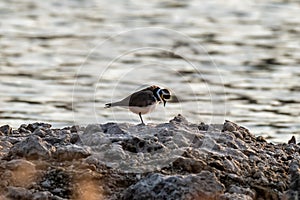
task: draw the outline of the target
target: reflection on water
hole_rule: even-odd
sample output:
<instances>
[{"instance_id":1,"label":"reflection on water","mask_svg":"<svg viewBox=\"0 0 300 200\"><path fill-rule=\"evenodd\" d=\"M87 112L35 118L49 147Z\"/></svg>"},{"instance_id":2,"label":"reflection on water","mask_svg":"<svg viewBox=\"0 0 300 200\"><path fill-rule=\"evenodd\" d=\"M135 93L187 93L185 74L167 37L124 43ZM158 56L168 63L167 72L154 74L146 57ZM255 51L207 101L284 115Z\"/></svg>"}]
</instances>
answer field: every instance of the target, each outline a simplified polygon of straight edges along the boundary
<instances>
[{"instance_id":1,"label":"reflection on water","mask_svg":"<svg viewBox=\"0 0 300 200\"><path fill-rule=\"evenodd\" d=\"M38 121L50 122L59 127L76 123L101 123L112 120L139 123L139 117L121 109L104 109L104 103L120 99L147 84L157 84L171 89L178 99L178 102L170 102L165 109L160 105L156 112L144 117L145 121L157 123L166 121L178 113L182 113L192 122L222 123L225 118L249 127L255 133L269 137L273 141L286 141L294 134L299 134L300 92L299 82L300 70L299 36L300 32L300 5L295 1L269 1L262 4L248 1L223 1L217 0L206 2L193 0L187 1L119 1L112 3L98 0L90 1L65 1L61 2L30 0L23 1L15 0L0 2L0 94L0 124L10 124L16 127L23 123Z\"/></svg>"}]
</instances>

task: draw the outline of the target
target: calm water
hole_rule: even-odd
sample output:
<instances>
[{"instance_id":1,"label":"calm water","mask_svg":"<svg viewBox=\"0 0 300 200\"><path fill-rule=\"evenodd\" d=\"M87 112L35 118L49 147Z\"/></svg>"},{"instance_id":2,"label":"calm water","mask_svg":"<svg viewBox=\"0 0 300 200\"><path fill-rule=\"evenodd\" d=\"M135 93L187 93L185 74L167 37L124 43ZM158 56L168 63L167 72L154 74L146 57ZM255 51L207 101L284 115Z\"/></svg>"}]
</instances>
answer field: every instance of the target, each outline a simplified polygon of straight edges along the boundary
<instances>
[{"instance_id":1,"label":"calm water","mask_svg":"<svg viewBox=\"0 0 300 200\"><path fill-rule=\"evenodd\" d=\"M293 135L300 141L300 87L299 83L300 77L300 5L298 1L274 1L268 0L261 3L254 1L199 1L195 0L183 1L163 1L159 0L149 1L131 1L117 0L113 1L91 0L42 1L36 0L0 1L0 124L9 124L16 127L23 123L39 121L49 122L58 127L75 124L102 123L109 121L139 123L139 117L122 109L104 109L104 104L112 100L118 100L146 85L155 84L169 88L178 98L164 107L160 105L155 112L143 118L147 123L159 123L167 121L180 112L192 122L223 123L224 119L228 119L250 128L253 133L264 136L275 142L286 141Z\"/></svg>"}]
</instances>

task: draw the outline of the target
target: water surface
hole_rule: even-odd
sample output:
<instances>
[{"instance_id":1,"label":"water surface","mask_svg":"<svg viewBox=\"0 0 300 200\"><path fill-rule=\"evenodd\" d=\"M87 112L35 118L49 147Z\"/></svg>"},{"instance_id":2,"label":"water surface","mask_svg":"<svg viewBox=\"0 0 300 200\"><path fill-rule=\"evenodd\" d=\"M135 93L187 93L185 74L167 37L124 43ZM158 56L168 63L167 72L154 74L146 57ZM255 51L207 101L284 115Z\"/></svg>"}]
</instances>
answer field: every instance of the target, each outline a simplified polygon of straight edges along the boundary
<instances>
[{"instance_id":1,"label":"water surface","mask_svg":"<svg viewBox=\"0 0 300 200\"><path fill-rule=\"evenodd\" d=\"M143 118L149 123L160 123L168 120L180 112L192 122L223 123L224 119L228 119L250 128L253 133L264 136L275 142L286 141L294 134L299 141L300 88L299 84L300 70L299 38L300 34L300 4L296 1L276 1L268 0L261 3L254 1L224 1L216 0L207 2L194 0L184 1L125 1L117 0L113 2L97 0L90 1L80 0L71 0L63 1L14 0L0 2L0 123L17 127L21 124L38 121L50 122L57 127L71 125L75 123L103 123L110 121L139 123L139 117L122 109L104 109L104 104L112 100L118 100L146 85L157 84L172 90L178 100L168 103L166 108L160 105L155 112Z\"/></svg>"}]
</instances>

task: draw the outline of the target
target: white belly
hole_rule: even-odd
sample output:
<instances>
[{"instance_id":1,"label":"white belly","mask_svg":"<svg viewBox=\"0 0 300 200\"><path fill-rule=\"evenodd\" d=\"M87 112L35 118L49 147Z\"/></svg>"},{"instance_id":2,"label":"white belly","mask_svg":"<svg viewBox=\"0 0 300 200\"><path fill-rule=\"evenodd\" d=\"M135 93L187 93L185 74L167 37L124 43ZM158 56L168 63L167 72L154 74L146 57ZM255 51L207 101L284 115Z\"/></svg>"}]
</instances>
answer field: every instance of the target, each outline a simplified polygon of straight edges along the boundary
<instances>
[{"instance_id":1,"label":"white belly","mask_svg":"<svg viewBox=\"0 0 300 200\"><path fill-rule=\"evenodd\" d=\"M129 109L130 111L137 114L141 113L142 114L146 114L151 112L156 108L156 104L151 104L153 105L150 105L146 107L140 107L130 106Z\"/></svg>"}]
</instances>

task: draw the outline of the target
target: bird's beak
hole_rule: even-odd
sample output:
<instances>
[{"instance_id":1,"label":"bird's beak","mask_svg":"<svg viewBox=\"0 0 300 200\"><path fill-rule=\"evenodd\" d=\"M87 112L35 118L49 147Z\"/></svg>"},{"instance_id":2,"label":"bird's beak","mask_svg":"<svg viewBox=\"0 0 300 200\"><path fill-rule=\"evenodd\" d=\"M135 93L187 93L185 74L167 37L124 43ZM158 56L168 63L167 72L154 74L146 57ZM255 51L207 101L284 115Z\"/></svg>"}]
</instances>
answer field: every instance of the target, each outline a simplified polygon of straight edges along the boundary
<instances>
[{"instance_id":1,"label":"bird's beak","mask_svg":"<svg viewBox=\"0 0 300 200\"><path fill-rule=\"evenodd\" d=\"M165 99L164 101L163 99L164 106L165 108L166 103Z\"/></svg>"}]
</instances>

